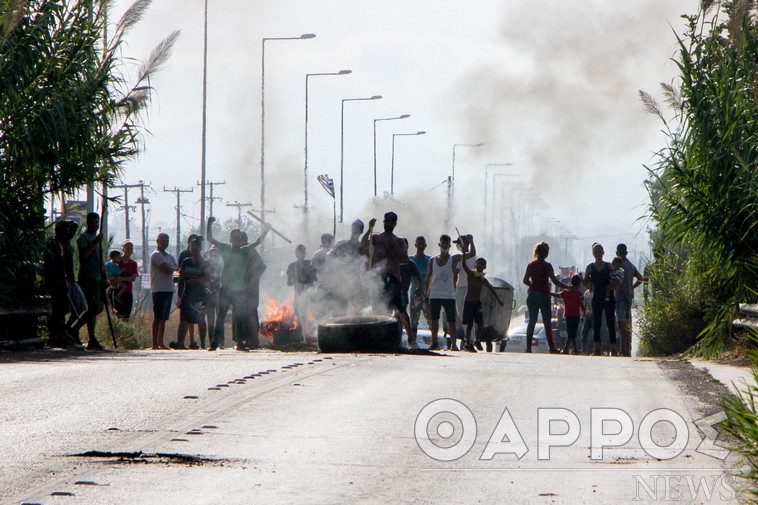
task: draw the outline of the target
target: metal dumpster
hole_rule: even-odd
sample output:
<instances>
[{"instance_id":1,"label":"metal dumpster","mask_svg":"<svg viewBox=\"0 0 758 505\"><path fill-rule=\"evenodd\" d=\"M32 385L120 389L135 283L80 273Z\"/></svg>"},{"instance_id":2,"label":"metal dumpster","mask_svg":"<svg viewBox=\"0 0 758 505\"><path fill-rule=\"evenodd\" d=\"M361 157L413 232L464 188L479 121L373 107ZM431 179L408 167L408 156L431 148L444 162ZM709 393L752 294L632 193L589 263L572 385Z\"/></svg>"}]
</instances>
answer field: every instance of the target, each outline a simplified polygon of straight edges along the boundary
<instances>
[{"instance_id":1,"label":"metal dumpster","mask_svg":"<svg viewBox=\"0 0 758 505\"><path fill-rule=\"evenodd\" d=\"M497 301L488 289L484 288L481 293L481 297L483 313L483 324L482 341L486 342L488 351L492 348L492 342L505 338L510 324L512 312L515 307L514 292L514 287L504 280L496 277L489 280L504 305L499 305Z\"/></svg>"}]
</instances>

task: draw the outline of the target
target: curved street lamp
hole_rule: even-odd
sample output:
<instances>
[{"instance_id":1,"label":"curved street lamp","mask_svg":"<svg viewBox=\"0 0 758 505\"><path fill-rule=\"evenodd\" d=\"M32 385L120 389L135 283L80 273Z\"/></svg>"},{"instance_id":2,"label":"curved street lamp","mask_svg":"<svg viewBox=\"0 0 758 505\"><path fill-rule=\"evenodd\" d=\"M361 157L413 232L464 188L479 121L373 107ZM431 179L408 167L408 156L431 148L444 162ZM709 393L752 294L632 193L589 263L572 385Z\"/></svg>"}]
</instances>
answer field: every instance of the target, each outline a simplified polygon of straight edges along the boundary
<instances>
[{"instance_id":1,"label":"curved street lamp","mask_svg":"<svg viewBox=\"0 0 758 505\"><path fill-rule=\"evenodd\" d=\"M309 210L308 203L308 137L309 103L309 80L311 77L324 76L339 76L351 74L351 70L344 69L337 72L325 73L310 73L305 75L305 145L304 149L305 153L304 164L304 199L303 212L307 215Z\"/></svg>"},{"instance_id":2,"label":"curved street lamp","mask_svg":"<svg viewBox=\"0 0 758 505\"><path fill-rule=\"evenodd\" d=\"M341 150L340 159L340 211L339 222L343 224L344 212L344 202L343 198L344 186L344 110L346 102L357 101L368 101L382 99L382 95L374 95L370 97L341 99L341 135L340 146Z\"/></svg>"},{"instance_id":3,"label":"curved street lamp","mask_svg":"<svg viewBox=\"0 0 758 505\"><path fill-rule=\"evenodd\" d=\"M377 195L377 155L376 157L377 149L376 130L376 126L377 122L382 121L388 121L392 120L405 119L410 117L409 113L394 117L374 119L373 126L373 139L374 171L374 197L378 196Z\"/></svg>"},{"instance_id":4,"label":"curved street lamp","mask_svg":"<svg viewBox=\"0 0 758 505\"><path fill-rule=\"evenodd\" d=\"M265 50L267 41L278 41L301 40L316 38L316 34L308 33L297 37L271 37L262 39L261 64L261 136L260 159L261 185L261 200L260 217L265 223Z\"/></svg>"},{"instance_id":5,"label":"curved street lamp","mask_svg":"<svg viewBox=\"0 0 758 505\"><path fill-rule=\"evenodd\" d=\"M415 133L397 133L392 135L392 151L391 174L391 189L390 194L394 195L394 163L395 155L394 157L395 151L395 138L399 136L413 136L422 135L426 134L426 131L419 131Z\"/></svg>"}]
</instances>

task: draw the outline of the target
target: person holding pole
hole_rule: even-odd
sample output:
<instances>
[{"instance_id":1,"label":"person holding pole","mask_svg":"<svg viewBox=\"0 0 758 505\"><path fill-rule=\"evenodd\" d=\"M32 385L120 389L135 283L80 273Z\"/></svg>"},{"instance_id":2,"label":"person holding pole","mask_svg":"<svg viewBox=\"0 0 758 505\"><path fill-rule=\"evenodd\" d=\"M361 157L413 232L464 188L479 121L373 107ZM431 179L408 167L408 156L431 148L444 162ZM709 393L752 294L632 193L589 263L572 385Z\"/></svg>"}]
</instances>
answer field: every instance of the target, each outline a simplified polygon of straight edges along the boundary
<instances>
[{"instance_id":1,"label":"person holding pole","mask_svg":"<svg viewBox=\"0 0 758 505\"><path fill-rule=\"evenodd\" d=\"M103 236L99 231L100 223L100 215L92 211L86 217L86 228L76 240L79 256L79 271L78 282L84 293L88 309L84 316L72 327L73 336L79 341L79 332L82 326L87 325L88 341L87 350L103 350L102 346L95 335L97 316L103 309L104 299L100 296L103 289L102 283L104 278L103 273L104 264L101 260L102 255L101 248Z\"/></svg>"}]
</instances>

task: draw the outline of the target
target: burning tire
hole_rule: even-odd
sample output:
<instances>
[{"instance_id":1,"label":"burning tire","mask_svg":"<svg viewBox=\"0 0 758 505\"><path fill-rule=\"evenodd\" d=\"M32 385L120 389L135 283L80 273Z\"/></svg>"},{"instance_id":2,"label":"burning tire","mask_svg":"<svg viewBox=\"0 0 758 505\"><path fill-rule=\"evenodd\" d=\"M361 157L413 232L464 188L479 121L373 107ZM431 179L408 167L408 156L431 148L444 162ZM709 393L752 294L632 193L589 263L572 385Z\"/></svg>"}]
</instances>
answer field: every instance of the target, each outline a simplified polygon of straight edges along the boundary
<instances>
[{"instance_id":1,"label":"burning tire","mask_svg":"<svg viewBox=\"0 0 758 505\"><path fill-rule=\"evenodd\" d=\"M398 320L389 316L347 316L329 319L321 323L318 328L318 342L321 352L357 352L392 353L400 351L401 345L401 327Z\"/></svg>"}]
</instances>

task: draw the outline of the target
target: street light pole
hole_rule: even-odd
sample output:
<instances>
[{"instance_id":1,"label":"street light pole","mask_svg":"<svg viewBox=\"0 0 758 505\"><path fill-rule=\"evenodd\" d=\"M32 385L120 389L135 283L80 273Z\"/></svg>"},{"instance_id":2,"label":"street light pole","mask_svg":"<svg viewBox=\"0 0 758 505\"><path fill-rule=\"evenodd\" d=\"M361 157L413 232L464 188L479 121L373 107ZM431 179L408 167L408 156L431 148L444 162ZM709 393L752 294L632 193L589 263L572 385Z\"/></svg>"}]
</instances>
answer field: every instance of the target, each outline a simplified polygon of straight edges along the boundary
<instances>
[{"instance_id":1,"label":"street light pole","mask_svg":"<svg viewBox=\"0 0 758 505\"><path fill-rule=\"evenodd\" d=\"M392 146L391 169L391 189L390 194L394 196L394 170L395 148L395 138L398 136L412 136L423 135L427 133L424 131L419 131L415 133L401 133L393 134L392 139Z\"/></svg>"},{"instance_id":2,"label":"street light pole","mask_svg":"<svg viewBox=\"0 0 758 505\"><path fill-rule=\"evenodd\" d=\"M378 196L377 195L377 146L376 129L376 125L378 121L385 121L403 119L411 117L409 114L403 114L403 115L395 117L374 119L373 126L373 135L374 175L374 197Z\"/></svg>"},{"instance_id":3,"label":"street light pole","mask_svg":"<svg viewBox=\"0 0 758 505\"><path fill-rule=\"evenodd\" d=\"M305 126L304 167L304 198L303 213L307 215L309 210L308 203L308 147L309 103L309 78L317 76L334 76L347 75L353 72L350 70L340 70L339 72L325 73L314 73L306 74L305 81Z\"/></svg>"},{"instance_id":4,"label":"street light pole","mask_svg":"<svg viewBox=\"0 0 758 505\"><path fill-rule=\"evenodd\" d=\"M515 177L515 174L509 173L497 173L493 175L493 189L492 193L493 197L493 205L496 197L495 195L497 179L502 177L503 178L508 178ZM505 180L501 187L501 193L505 188ZM494 236L494 219L492 227L493 227L492 233ZM504 198L504 196L501 197Z\"/></svg>"},{"instance_id":5,"label":"street light pole","mask_svg":"<svg viewBox=\"0 0 758 505\"><path fill-rule=\"evenodd\" d=\"M341 150L340 157L340 211L339 222L343 224L344 212L344 202L343 198L344 190L344 110L346 102L355 101L362 101L377 100L383 97L380 95L374 95L370 97L341 99L341 135L340 146Z\"/></svg>"},{"instance_id":6,"label":"street light pole","mask_svg":"<svg viewBox=\"0 0 758 505\"><path fill-rule=\"evenodd\" d=\"M448 195L448 202L445 223L446 228L448 228L453 214L454 191L455 177L455 172L456 150L457 147L481 147L485 145L484 143L470 144L462 143L462 144L453 144L452 161L452 169L451 176L449 180Z\"/></svg>"},{"instance_id":7,"label":"street light pole","mask_svg":"<svg viewBox=\"0 0 758 505\"><path fill-rule=\"evenodd\" d=\"M261 65L261 136L260 159L261 185L261 219L265 221L265 49L267 41L305 40L315 38L316 34L304 34L298 37L286 37L262 38Z\"/></svg>"},{"instance_id":8,"label":"street light pole","mask_svg":"<svg viewBox=\"0 0 758 505\"><path fill-rule=\"evenodd\" d=\"M488 228L487 223L488 222L487 215L488 195L488 191L487 187L488 183L488 173L490 167L505 167L512 166L512 163L508 162L509 163L490 163L485 165L484 197L484 204L483 221L485 233L487 233ZM494 234L495 233L490 233L490 240ZM494 203L494 194L493 196L493 205ZM493 183L494 185L494 178Z\"/></svg>"},{"instance_id":9,"label":"street light pole","mask_svg":"<svg viewBox=\"0 0 758 505\"><path fill-rule=\"evenodd\" d=\"M206 147L206 137L207 131L206 127L207 85L207 67L208 39L207 35L208 29L208 0L204 0L204 21L203 44L203 66L202 89L202 110L201 133L201 161L200 194L201 205L200 208L200 226L201 234L206 221Z\"/></svg>"}]
</instances>

